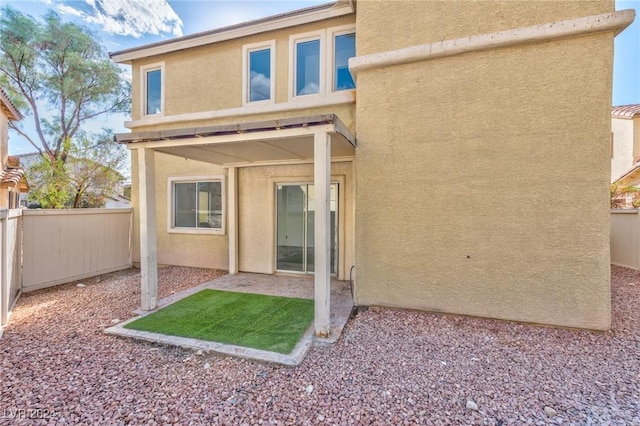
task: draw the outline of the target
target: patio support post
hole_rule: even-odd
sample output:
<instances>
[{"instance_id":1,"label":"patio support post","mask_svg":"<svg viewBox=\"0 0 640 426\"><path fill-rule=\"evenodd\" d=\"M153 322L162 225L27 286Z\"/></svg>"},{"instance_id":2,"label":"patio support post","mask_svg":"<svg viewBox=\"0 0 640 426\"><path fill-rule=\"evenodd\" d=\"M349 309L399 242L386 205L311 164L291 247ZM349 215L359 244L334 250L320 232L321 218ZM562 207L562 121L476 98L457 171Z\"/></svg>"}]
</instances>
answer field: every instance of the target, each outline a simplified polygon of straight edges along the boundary
<instances>
[{"instance_id":1,"label":"patio support post","mask_svg":"<svg viewBox=\"0 0 640 426\"><path fill-rule=\"evenodd\" d=\"M323 131L314 134L314 176L315 198L315 221L314 225L315 245L314 250L315 310L314 322L316 335L320 337L328 337L330 333L330 224L330 189L331 167L331 135Z\"/></svg>"},{"instance_id":2,"label":"patio support post","mask_svg":"<svg viewBox=\"0 0 640 426\"><path fill-rule=\"evenodd\" d=\"M228 209L229 213L228 222L228 233L229 240L228 244L229 248L229 274L237 274L239 270L238 267L238 230L237 226L238 216L237 179L237 167L228 167Z\"/></svg>"},{"instance_id":3,"label":"patio support post","mask_svg":"<svg viewBox=\"0 0 640 426\"><path fill-rule=\"evenodd\" d=\"M137 148L138 164L139 194L140 200L139 212L140 218L140 248L141 270L141 310L154 310L157 306L157 288L158 284L157 267L156 218L155 177L155 165L154 150L146 148Z\"/></svg>"}]
</instances>

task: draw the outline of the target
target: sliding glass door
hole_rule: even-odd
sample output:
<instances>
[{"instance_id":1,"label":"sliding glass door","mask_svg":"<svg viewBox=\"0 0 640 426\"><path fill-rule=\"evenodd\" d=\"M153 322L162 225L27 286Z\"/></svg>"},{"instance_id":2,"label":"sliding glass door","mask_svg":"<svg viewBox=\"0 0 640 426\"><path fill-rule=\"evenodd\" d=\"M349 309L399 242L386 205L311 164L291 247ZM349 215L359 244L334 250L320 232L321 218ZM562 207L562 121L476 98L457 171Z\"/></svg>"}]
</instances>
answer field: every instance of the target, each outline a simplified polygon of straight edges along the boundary
<instances>
[{"instance_id":1,"label":"sliding glass door","mask_svg":"<svg viewBox=\"0 0 640 426\"><path fill-rule=\"evenodd\" d=\"M314 246L315 192L313 184L283 184L277 186L277 207L276 270L309 273L314 272ZM330 191L330 242L331 246L330 253L330 269L332 274L337 274L337 238L338 184L331 184Z\"/></svg>"}]
</instances>

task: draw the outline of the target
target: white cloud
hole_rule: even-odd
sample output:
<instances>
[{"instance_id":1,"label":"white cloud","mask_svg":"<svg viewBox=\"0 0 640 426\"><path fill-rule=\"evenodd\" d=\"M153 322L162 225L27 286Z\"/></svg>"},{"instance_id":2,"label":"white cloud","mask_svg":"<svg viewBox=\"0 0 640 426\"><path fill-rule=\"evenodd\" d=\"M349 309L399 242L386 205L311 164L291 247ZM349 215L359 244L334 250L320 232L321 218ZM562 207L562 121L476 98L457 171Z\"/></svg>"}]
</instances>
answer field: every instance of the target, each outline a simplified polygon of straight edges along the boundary
<instances>
[{"instance_id":1,"label":"white cloud","mask_svg":"<svg viewBox=\"0 0 640 426\"><path fill-rule=\"evenodd\" d=\"M84 11L69 5L59 4L55 8L61 13L80 17L87 22L101 26L104 31L113 34L127 36L140 37L147 35L171 34L173 36L181 36L183 22L168 3L164 0L84 0L89 7Z\"/></svg>"},{"instance_id":2,"label":"white cloud","mask_svg":"<svg viewBox=\"0 0 640 426\"><path fill-rule=\"evenodd\" d=\"M297 93L298 95L302 95L313 94L319 93L319 86L317 83L313 82L309 82L304 88Z\"/></svg>"},{"instance_id":3,"label":"white cloud","mask_svg":"<svg viewBox=\"0 0 640 426\"><path fill-rule=\"evenodd\" d=\"M250 101L259 100L265 100L270 99L270 78L265 76L264 74L251 71L250 76L251 97Z\"/></svg>"},{"instance_id":4,"label":"white cloud","mask_svg":"<svg viewBox=\"0 0 640 426\"><path fill-rule=\"evenodd\" d=\"M84 18L85 16L82 12L73 8L74 7L67 6L63 4L59 4L55 6L56 11L61 14L72 15Z\"/></svg>"}]
</instances>

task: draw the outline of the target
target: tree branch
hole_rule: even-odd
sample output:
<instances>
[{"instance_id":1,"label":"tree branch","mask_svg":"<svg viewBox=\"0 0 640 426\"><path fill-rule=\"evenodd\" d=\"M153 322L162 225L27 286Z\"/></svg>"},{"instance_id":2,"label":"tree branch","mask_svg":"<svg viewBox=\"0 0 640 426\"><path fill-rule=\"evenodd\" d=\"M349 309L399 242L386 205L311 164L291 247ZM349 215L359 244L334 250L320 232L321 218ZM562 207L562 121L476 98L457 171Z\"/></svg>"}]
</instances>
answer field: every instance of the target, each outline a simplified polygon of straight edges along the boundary
<instances>
[{"instance_id":1,"label":"tree branch","mask_svg":"<svg viewBox=\"0 0 640 426\"><path fill-rule=\"evenodd\" d=\"M17 133L24 137L38 152L41 155L43 155L42 149L37 145L33 141L30 136L29 136L21 129L15 126L14 122L13 121L9 121L9 127Z\"/></svg>"}]
</instances>

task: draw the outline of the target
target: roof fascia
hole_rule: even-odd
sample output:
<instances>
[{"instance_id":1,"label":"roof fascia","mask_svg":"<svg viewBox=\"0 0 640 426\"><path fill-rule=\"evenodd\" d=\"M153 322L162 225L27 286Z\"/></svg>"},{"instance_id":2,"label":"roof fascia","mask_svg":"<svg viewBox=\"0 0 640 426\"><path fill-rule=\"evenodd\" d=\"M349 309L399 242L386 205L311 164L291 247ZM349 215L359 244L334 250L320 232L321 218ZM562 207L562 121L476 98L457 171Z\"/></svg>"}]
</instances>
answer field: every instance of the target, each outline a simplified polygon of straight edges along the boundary
<instances>
[{"instance_id":1,"label":"roof fascia","mask_svg":"<svg viewBox=\"0 0 640 426\"><path fill-rule=\"evenodd\" d=\"M21 120L23 117L21 113L17 109L8 97L4 91L4 90L0 89L0 102L2 103L3 109L6 112L9 119L14 121Z\"/></svg>"},{"instance_id":2,"label":"roof fascia","mask_svg":"<svg viewBox=\"0 0 640 426\"><path fill-rule=\"evenodd\" d=\"M243 25L230 26L228 30L222 29L204 33L200 36L180 38L166 43L153 44L123 51L115 52L109 54L112 60L117 63L130 64L135 60L173 52L248 36L269 31L277 30L347 15L354 13L353 5L349 2L337 2L330 7L308 11L298 14L287 15L274 19L267 18Z\"/></svg>"}]
</instances>

